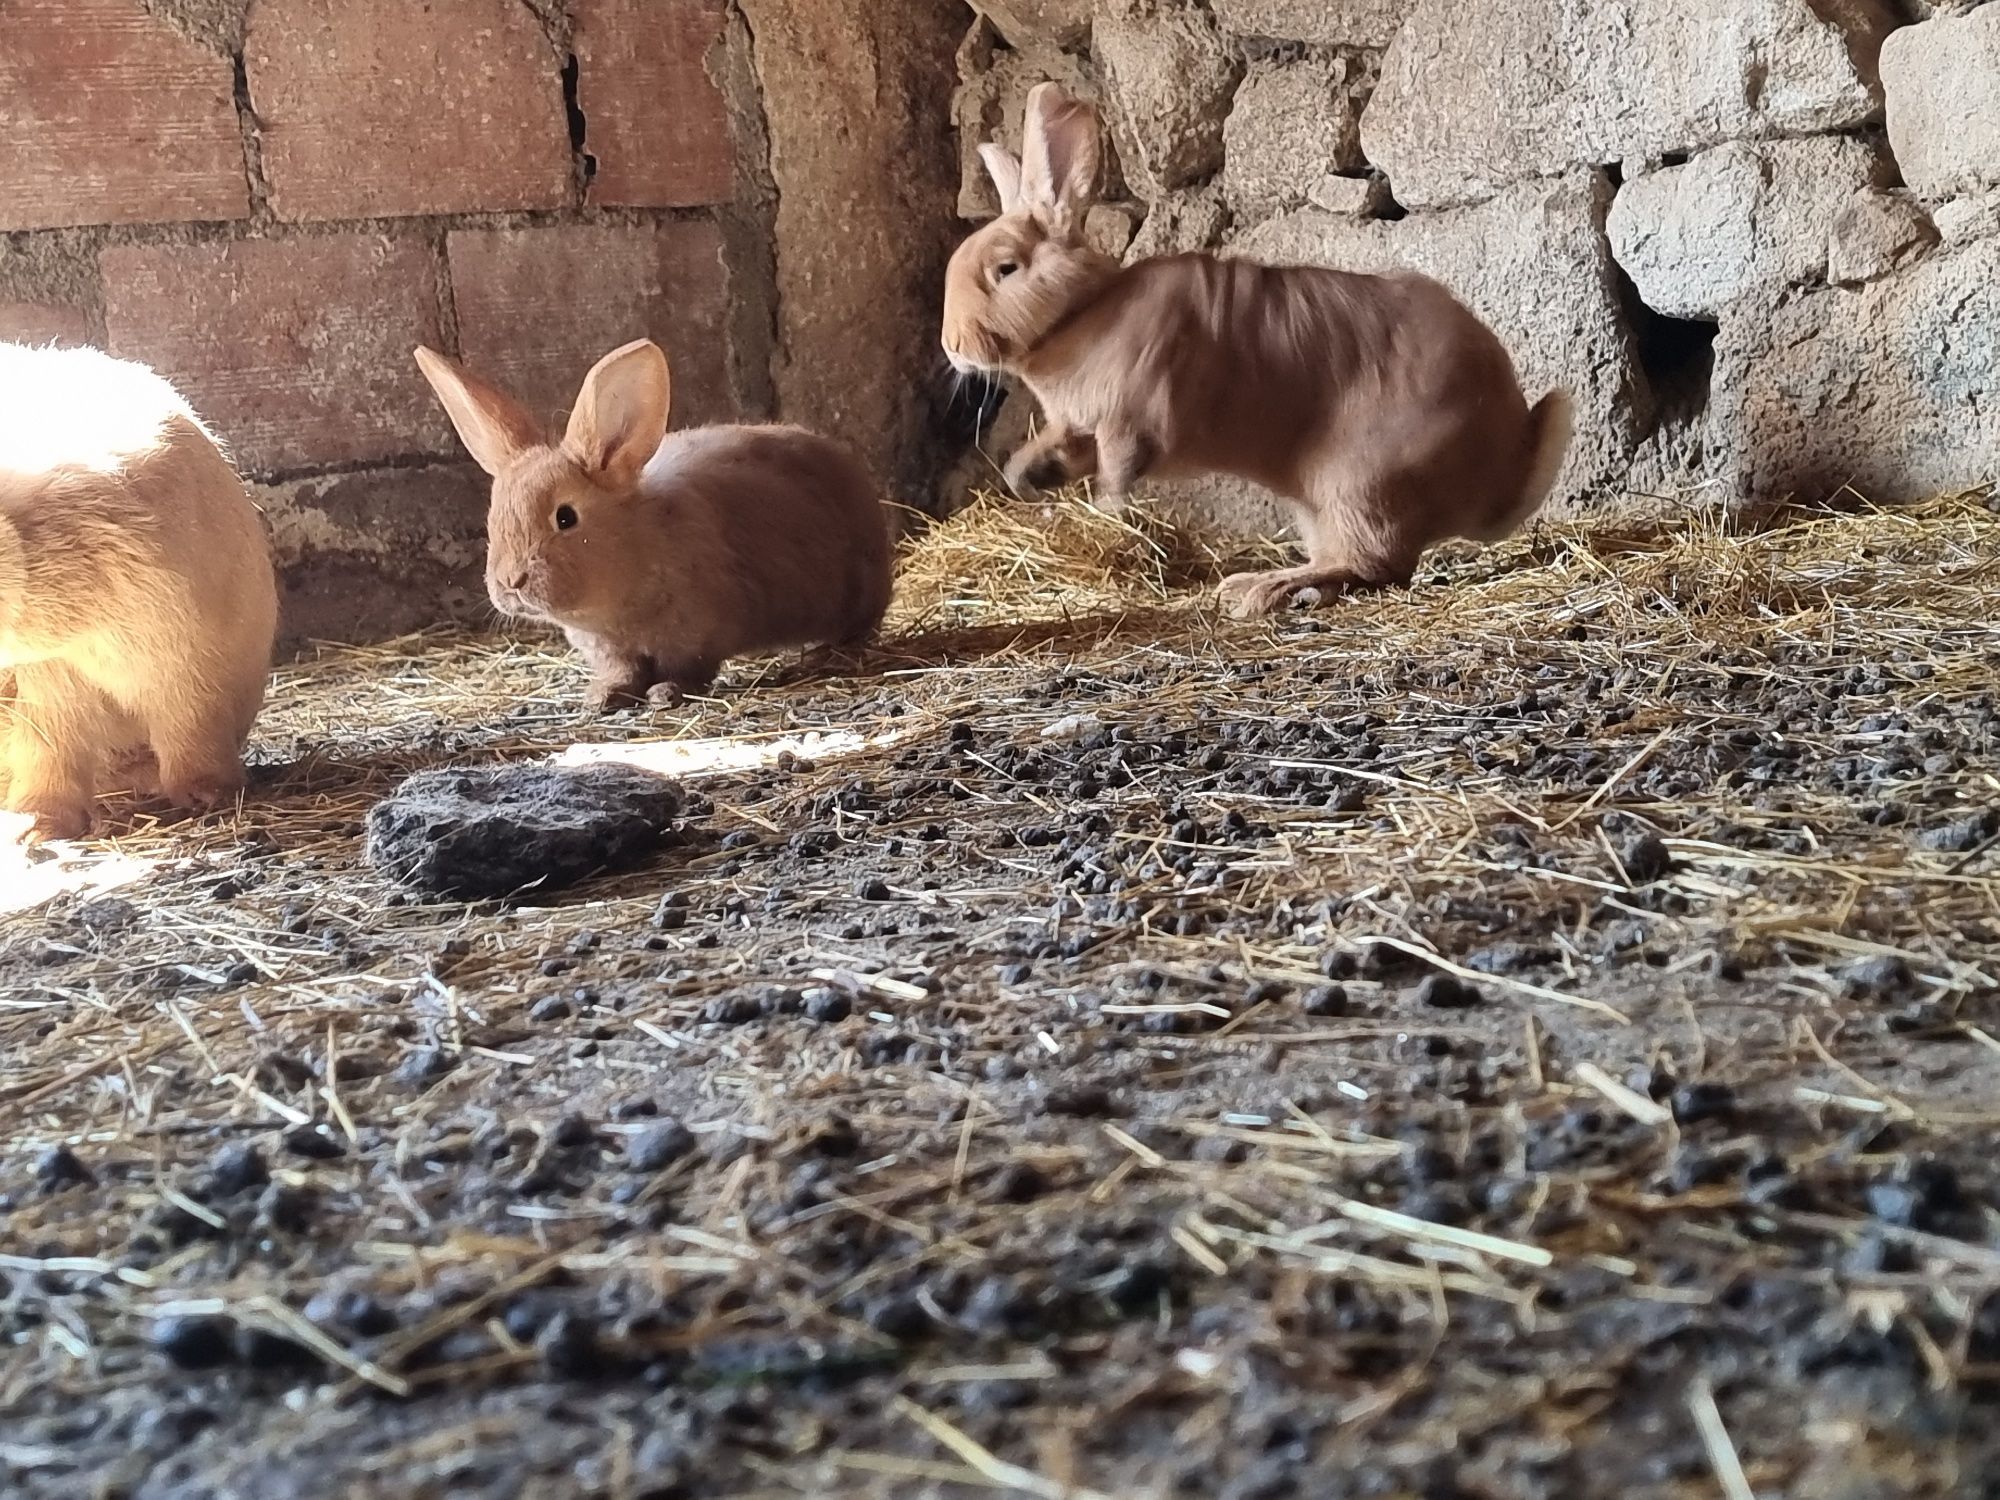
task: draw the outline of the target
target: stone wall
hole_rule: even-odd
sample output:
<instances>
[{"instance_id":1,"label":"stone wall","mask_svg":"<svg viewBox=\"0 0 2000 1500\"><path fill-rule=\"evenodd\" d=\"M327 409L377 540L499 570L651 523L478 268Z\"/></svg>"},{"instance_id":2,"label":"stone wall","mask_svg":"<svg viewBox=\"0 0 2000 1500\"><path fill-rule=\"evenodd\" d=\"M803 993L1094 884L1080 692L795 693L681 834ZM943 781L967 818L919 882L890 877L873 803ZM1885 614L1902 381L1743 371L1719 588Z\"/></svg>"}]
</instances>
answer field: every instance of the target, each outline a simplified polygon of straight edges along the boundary
<instances>
[{"instance_id":1,"label":"stone wall","mask_svg":"<svg viewBox=\"0 0 2000 1500\"><path fill-rule=\"evenodd\" d=\"M1501 332L1533 393L1562 382L1580 398L1579 440L1557 494L1564 508L1668 495L1686 504L1789 494L1817 499L1845 485L1886 501L2000 480L2000 4L1885 0L973 0L981 14L959 51L960 214L974 220L995 211L974 148L996 134L1017 141L1023 96L1043 78L1089 89L1104 103L1116 151L1092 234L1115 252L1214 249L1357 270L1411 266L1446 281ZM1241 486L1206 489L1248 524L1267 525L1270 512Z\"/></svg>"},{"instance_id":2,"label":"stone wall","mask_svg":"<svg viewBox=\"0 0 2000 1500\"><path fill-rule=\"evenodd\" d=\"M867 454L894 495L921 499L942 441L931 405L907 398L913 368L934 364L933 290L952 234L951 56L968 14L949 0L7 0L0 4L0 339L92 343L154 365L178 384L234 451L269 518L284 573L287 639L376 637L454 616L480 618L485 480L468 463L410 356L418 342L460 353L552 416L565 409L589 364L631 337L657 337L675 359L678 422L778 415L845 434Z\"/></svg>"}]
</instances>

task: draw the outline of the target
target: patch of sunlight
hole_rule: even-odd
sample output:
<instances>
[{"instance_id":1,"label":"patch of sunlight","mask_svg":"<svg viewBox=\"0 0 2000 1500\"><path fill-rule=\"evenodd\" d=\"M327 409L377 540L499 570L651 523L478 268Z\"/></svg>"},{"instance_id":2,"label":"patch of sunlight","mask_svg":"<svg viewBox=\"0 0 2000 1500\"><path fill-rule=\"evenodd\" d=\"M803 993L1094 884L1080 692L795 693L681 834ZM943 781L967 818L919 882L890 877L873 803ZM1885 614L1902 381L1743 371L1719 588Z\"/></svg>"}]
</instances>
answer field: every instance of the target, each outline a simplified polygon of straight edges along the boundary
<instances>
[{"instance_id":1,"label":"patch of sunlight","mask_svg":"<svg viewBox=\"0 0 2000 1500\"><path fill-rule=\"evenodd\" d=\"M30 848L20 842L31 821L23 814L0 812L0 916L16 915L34 910L65 894L102 895L130 885L148 876L159 866L157 861L71 844L53 844Z\"/></svg>"},{"instance_id":2,"label":"patch of sunlight","mask_svg":"<svg viewBox=\"0 0 2000 1500\"><path fill-rule=\"evenodd\" d=\"M784 756L815 763L894 745L908 736L909 731L871 734L831 731L788 735L626 743L573 745L554 760L557 765L567 767L619 764L670 777L688 779L767 768L777 764Z\"/></svg>"}]
</instances>

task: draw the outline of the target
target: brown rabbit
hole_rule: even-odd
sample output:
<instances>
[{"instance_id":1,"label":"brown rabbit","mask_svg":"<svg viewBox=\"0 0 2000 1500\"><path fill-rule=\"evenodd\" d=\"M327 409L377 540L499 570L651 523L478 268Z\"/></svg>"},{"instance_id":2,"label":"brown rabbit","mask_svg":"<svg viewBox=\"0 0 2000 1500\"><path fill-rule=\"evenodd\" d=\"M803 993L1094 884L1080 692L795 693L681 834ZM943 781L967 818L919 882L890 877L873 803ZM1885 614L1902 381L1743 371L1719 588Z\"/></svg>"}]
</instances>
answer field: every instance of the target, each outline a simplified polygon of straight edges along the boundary
<instances>
[{"instance_id":1,"label":"brown rabbit","mask_svg":"<svg viewBox=\"0 0 2000 1500\"><path fill-rule=\"evenodd\" d=\"M1190 253L1124 266L1085 245L1082 226L1100 175L1101 131L1095 108L1046 83L1029 95L1022 163L994 144L981 148L1004 212L962 244L948 268L943 346L959 372L1018 375L1041 402L1047 426L1010 461L1006 477L1018 490L1095 476L1101 504L1117 508L1141 478L1218 471L1260 483L1297 507L1307 565L1228 578L1223 599L1237 616L1265 615L1304 595L1406 583L1429 545L1452 536L1497 541L1527 522L1550 493L1572 437L1573 404L1559 391L1528 407L1508 353L1491 331L1436 281L1413 274L1371 276Z\"/></svg>"},{"instance_id":2,"label":"brown rabbit","mask_svg":"<svg viewBox=\"0 0 2000 1500\"><path fill-rule=\"evenodd\" d=\"M794 427L716 426L667 435L672 393L668 359L656 344L639 340L608 355L588 374L561 443L549 444L539 423L514 400L428 348L416 356L471 454L495 480L489 520L488 590L498 610L559 625L592 668L591 708L628 707L706 690L726 658L789 646L857 643L877 629L891 598L891 547L886 513L863 466L839 444Z\"/></svg>"},{"instance_id":3,"label":"brown rabbit","mask_svg":"<svg viewBox=\"0 0 2000 1500\"><path fill-rule=\"evenodd\" d=\"M88 832L101 774L114 769L178 806L205 809L232 798L242 785L241 749L263 700L276 628L277 590L261 520L237 474L204 426L169 384L148 369L89 350L34 349L0 343L0 688L12 677L11 705L0 691L0 741L8 783L6 808L32 817L31 838L73 838Z\"/></svg>"}]
</instances>

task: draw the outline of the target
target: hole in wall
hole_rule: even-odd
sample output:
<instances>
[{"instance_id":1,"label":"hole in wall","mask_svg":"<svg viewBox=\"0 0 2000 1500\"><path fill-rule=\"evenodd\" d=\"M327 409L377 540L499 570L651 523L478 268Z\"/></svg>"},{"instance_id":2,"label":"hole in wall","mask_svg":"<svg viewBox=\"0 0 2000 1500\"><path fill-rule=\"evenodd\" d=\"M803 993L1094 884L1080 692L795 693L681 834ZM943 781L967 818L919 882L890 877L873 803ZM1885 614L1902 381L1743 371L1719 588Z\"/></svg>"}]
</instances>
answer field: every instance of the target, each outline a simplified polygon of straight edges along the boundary
<instances>
[{"instance_id":1,"label":"hole in wall","mask_svg":"<svg viewBox=\"0 0 2000 1500\"><path fill-rule=\"evenodd\" d=\"M1686 164L1690 158L1687 151L1669 151L1661 155L1660 162L1662 168L1680 167Z\"/></svg>"},{"instance_id":2,"label":"hole in wall","mask_svg":"<svg viewBox=\"0 0 2000 1500\"><path fill-rule=\"evenodd\" d=\"M1636 286L1620 268L1616 270L1618 289L1633 336L1637 361L1649 389L1655 413L1654 434L1663 449L1680 451L1687 462L1699 463L1701 436L1711 398L1715 344L1719 330L1716 321L1671 317L1645 304Z\"/></svg>"},{"instance_id":3,"label":"hole in wall","mask_svg":"<svg viewBox=\"0 0 2000 1500\"><path fill-rule=\"evenodd\" d=\"M582 160L585 185L594 179L598 169L597 158L586 150L587 120L579 102L580 64L578 57L573 53L567 57L562 73L564 101L572 149Z\"/></svg>"},{"instance_id":4,"label":"hole in wall","mask_svg":"<svg viewBox=\"0 0 2000 1500\"><path fill-rule=\"evenodd\" d=\"M1640 363L1663 406L1685 406L1697 412L1707 407L1714 365L1714 348L1719 326L1711 321L1671 318L1646 307L1634 326Z\"/></svg>"}]
</instances>

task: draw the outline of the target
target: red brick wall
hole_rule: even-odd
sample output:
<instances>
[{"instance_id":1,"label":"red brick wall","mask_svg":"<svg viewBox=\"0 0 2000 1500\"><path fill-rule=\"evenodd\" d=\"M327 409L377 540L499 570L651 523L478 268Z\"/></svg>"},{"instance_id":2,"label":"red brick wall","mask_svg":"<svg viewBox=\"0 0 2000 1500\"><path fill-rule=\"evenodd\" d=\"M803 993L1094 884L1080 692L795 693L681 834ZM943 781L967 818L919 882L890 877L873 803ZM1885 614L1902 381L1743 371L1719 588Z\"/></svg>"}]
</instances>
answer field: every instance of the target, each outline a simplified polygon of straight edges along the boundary
<instances>
[{"instance_id":1,"label":"red brick wall","mask_svg":"<svg viewBox=\"0 0 2000 1500\"><path fill-rule=\"evenodd\" d=\"M410 356L419 341L464 353L551 415L566 405L591 361L630 337L655 336L673 354L682 419L724 419L761 400L755 371L770 349L736 349L742 302L769 303L755 264L733 268L726 246L744 241L727 79L725 0L126 0L5 0L0 5L0 339L84 342L152 364L183 388L258 486L288 575L291 635L377 633L476 603L481 491ZM390 504L409 507L407 524L384 524Z\"/></svg>"}]
</instances>

